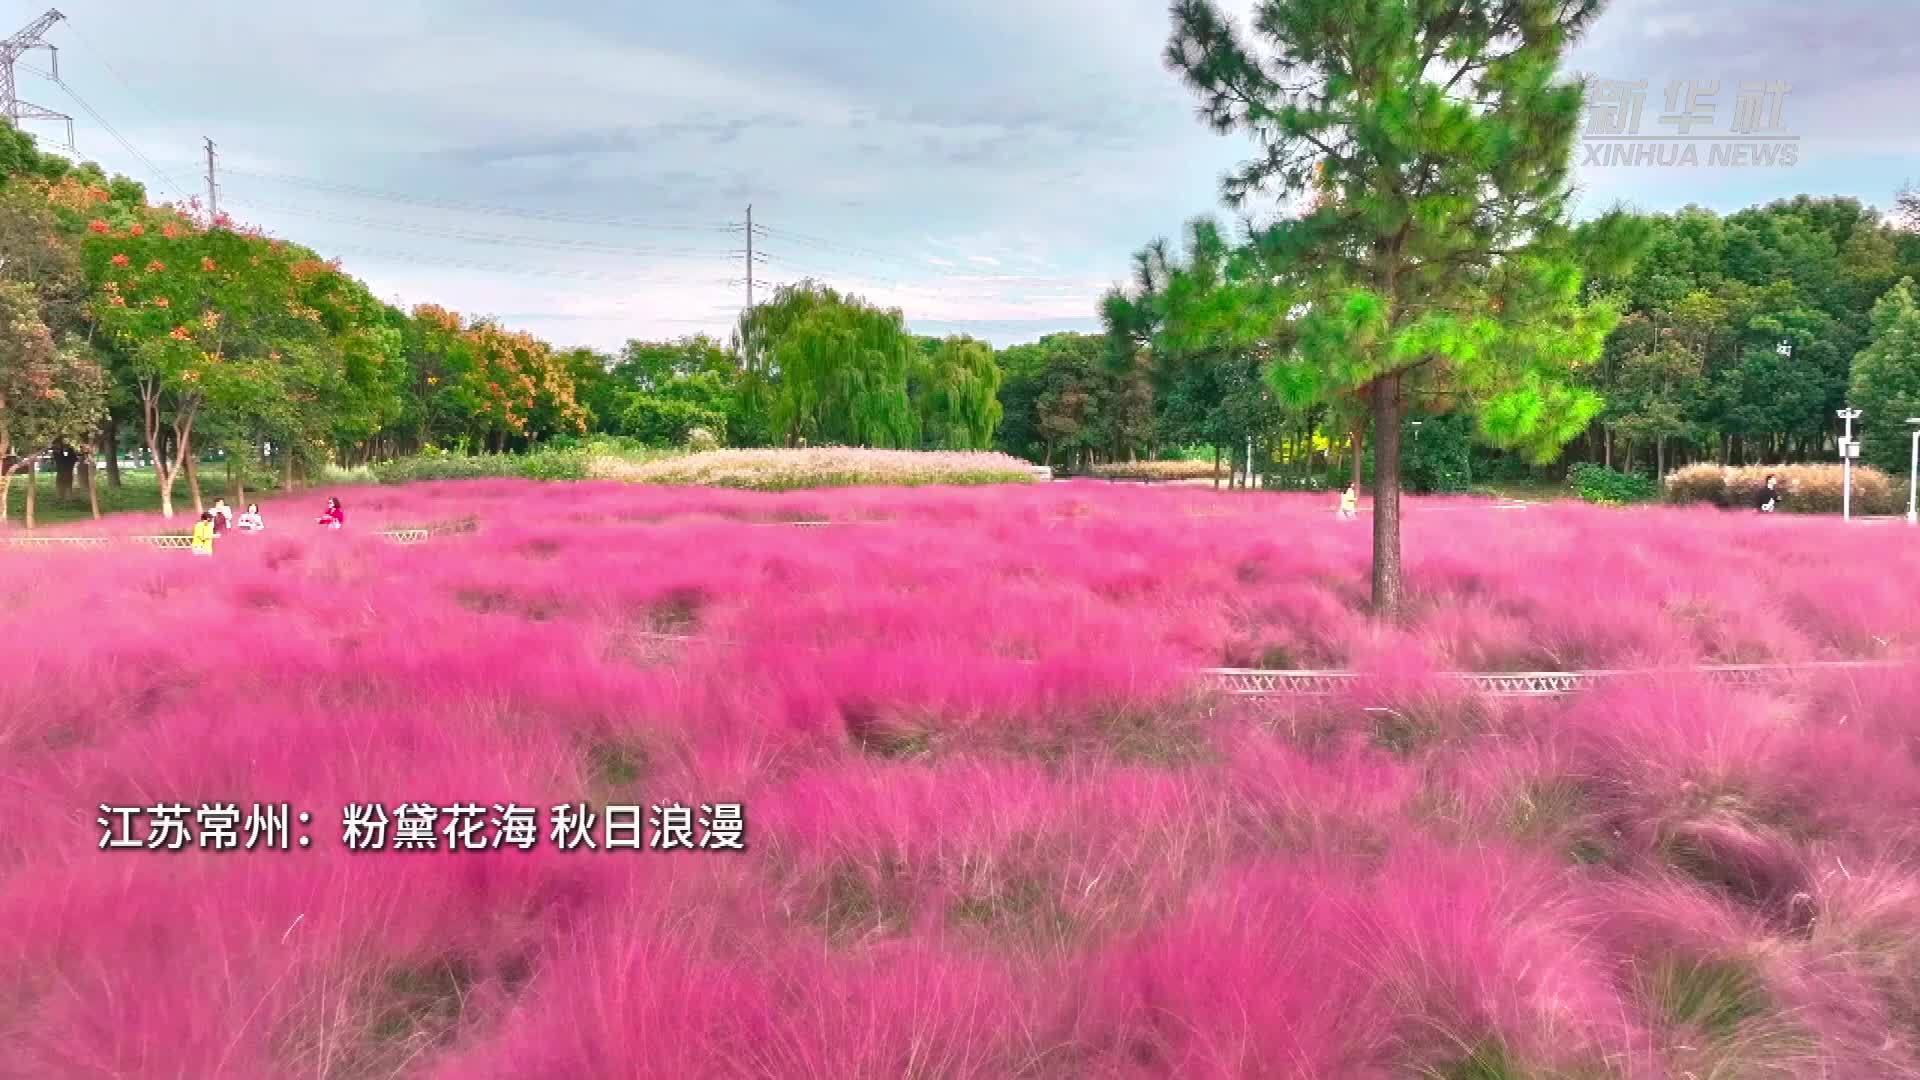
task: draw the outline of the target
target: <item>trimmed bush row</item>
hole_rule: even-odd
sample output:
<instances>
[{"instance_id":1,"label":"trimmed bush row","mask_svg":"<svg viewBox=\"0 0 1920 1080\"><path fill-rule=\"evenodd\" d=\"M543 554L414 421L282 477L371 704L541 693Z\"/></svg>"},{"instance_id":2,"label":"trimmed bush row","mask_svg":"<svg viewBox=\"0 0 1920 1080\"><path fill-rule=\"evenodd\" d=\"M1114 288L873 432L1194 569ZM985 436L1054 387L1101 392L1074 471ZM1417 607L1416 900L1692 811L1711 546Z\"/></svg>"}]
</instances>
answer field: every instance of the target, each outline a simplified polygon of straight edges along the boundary
<instances>
[{"instance_id":1,"label":"trimmed bush row","mask_svg":"<svg viewBox=\"0 0 1920 1080\"><path fill-rule=\"evenodd\" d=\"M1751 507L1768 474L1778 475L1781 496L1778 509L1788 512L1815 513L1838 513L1842 510L1844 478L1842 465L1790 465L1733 467L1698 463L1675 471L1665 478L1666 498L1673 503L1708 503L1723 507ZM1871 466L1853 467L1853 510L1865 514L1887 514L1898 510L1899 492L1885 473Z\"/></svg>"}]
</instances>

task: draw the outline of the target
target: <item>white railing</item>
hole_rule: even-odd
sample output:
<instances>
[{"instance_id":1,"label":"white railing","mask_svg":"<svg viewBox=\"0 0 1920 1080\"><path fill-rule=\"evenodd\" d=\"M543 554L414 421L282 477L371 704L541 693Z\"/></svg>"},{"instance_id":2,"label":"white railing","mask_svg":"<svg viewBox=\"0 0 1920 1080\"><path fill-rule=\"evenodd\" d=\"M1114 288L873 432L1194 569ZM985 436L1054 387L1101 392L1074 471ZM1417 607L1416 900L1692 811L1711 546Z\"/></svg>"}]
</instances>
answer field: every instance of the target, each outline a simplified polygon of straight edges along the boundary
<instances>
[{"instance_id":1,"label":"white railing","mask_svg":"<svg viewBox=\"0 0 1920 1080\"><path fill-rule=\"evenodd\" d=\"M8 547L39 548L75 547L81 548L104 547L109 541L104 537L29 537L9 537L4 541Z\"/></svg>"},{"instance_id":2,"label":"white railing","mask_svg":"<svg viewBox=\"0 0 1920 1080\"><path fill-rule=\"evenodd\" d=\"M1894 666L1895 661L1820 661L1794 664L1758 665L1709 665L1681 668L1609 669L1579 671L1485 672L1452 672L1441 676L1479 692L1496 696L1550 696L1567 694L1626 679L1693 674L1723 685L1752 686L1777 684L1816 671L1876 670ZM1365 678L1361 673L1331 670L1290 670L1215 668L1201 672L1216 689L1229 696L1260 699L1290 696L1328 696Z\"/></svg>"},{"instance_id":3,"label":"white railing","mask_svg":"<svg viewBox=\"0 0 1920 1080\"><path fill-rule=\"evenodd\" d=\"M98 536L25 536L2 538L5 546L12 548L55 548L66 547L92 549L108 547L117 538ZM467 523L444 527L384 530L373 534L403 545L423 543L437 535L448 535L474 531L475 525ZM192 537L188 534L153 534L121 537L120 541L166 549L191 549Z\"/></svg>"}]
</instances>

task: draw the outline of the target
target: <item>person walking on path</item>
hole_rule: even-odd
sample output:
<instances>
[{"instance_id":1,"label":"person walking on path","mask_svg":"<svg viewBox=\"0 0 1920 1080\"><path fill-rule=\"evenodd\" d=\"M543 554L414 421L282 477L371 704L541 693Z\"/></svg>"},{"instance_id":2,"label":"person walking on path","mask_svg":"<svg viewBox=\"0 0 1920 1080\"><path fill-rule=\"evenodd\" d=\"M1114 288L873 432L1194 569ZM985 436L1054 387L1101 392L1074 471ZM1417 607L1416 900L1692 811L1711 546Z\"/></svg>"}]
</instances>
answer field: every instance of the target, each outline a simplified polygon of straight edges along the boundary
<instances>
[{"instance_id":1,"label":"person walking on path","mask_svg":"<svg viewBox=\"0 0 1920 1080\"><path fill-rule=\"evenodd\" d=\"M232 527L233 517L231 509L223 498L218 498L211 509L214 533L216 537L223 535Z\"/></svg>"},{"instance_id":2,"label":"person walking on path","mask_svg":"<svg viewBox=\"0 0 1920 1080\"><path fill-rule=\"evenodd\" d=\"M199 521L195 524L192 535L191 547L194 555L203 556L212 556L215 536L214 515L209 511L201 514Z\"/></svg>"},{"instance_id":3,"label":"person walking on path","mask_svg":"<svg viewBox=\"0 0 1920 1080\"><path fill-rule=\"evenodd\" d=\"M1350 483L1344 490L1340 498L1338 513L1343 520L1350 520L1357 517L1357 492L1355 486Z\"/></svg>"}]
</instances>

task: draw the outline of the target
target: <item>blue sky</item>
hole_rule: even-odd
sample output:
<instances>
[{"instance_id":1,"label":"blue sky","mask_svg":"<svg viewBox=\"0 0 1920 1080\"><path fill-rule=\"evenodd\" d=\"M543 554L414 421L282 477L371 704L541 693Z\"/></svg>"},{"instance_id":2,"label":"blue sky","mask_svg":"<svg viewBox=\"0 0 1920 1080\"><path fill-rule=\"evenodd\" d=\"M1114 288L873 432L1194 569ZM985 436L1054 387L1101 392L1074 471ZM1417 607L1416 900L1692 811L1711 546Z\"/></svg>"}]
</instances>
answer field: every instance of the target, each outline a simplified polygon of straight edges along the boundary
<instances>
[{"instance_id":1,"label":"blue sky","mask_svg":"<svg viewBox=\"0 0 1920 1080\"><path fill-rule=\"evenodd\" d=\"M1168 27L1163 0L974 0L966 4L746 0L710 5L460 0L127 4L81 1L51 33L68 87L139 153L137 157L60 87L22 70L21 97L74 115L82 154L142 180L160 197L204 193L202 137L219 145L223 209L334 256L390 301L433 301L498 318L558 342L614 347L626 338L726 332L744 299L740 222L753 203L762 287L811 275L899 308L922 333L969 332L1003 344L1062 329L1091 329L1098 293L1126 273L1130 252L1217 206L1218 177L1248 151L1243 138L1214 136L1193 118L1193 99L1158 60ZM1780 131L1800 138L1795 167L1582 168L1583 205L1671 209L1691 202L1726 210L1801 192L1851 195L1885 209L1903 182L1920 179L1920 56L1907 3L1616 0L1569 64L1596 77L1649 81L1641 131L1654 133L1672 80L1719 80L1716 122L1724 132L1741 81L1786 83ZM10 31L45 8L0 2Z\"/></svg>"}]
</instances>

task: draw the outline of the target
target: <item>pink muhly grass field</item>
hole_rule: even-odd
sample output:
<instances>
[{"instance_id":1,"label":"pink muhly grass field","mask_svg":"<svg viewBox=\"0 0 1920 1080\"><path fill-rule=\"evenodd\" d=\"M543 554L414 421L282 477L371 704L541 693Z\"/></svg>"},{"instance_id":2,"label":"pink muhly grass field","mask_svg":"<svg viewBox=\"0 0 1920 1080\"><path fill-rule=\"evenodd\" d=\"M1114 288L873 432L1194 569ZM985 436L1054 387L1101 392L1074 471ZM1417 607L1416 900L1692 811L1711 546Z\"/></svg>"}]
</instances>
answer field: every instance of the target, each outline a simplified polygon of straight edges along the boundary
<instances>
[{"instance_id":1,"label":"pink muhly grass field","mask_svg":"<svg viewBox=\"0 0 1920 1080\"><path fill-rule=\"evenodd\" d=\"M213 559L132 545L0 552L0 1076L257 1077L1433 1077L1896 1076L1920 1073L1920 674L1905 661L1920 638L1920 548L1904 530L1698 509L1494 508L1477 499L1409 500L1405 535L1412 614L1397 631L1367 619L1368 524L1336 521L1330 498L1081 484L759 493L491 480L342 490L347 529L313 526L328 490L263 504L267 533L223 537ZM260 802L312 813L291 851L101 851L100 806ZM341 808L374 802L533 807L541 839L532 850L348 852ZM548 836L553 805L742 805L747 851L561 851ZM1681 669L1546 701L1481 698L1447 673L1865 660L1889 666L1817 670L1775 689L1729 689ZM1360 678L1335 696L1257 706L1220 697L1197 672L1212 666L1352 669ZM64 532L122 536L184 529L183 519L110 521ZM451 523L475 528L404 547L374 533Z\"/></svg>"}]
</instances>

